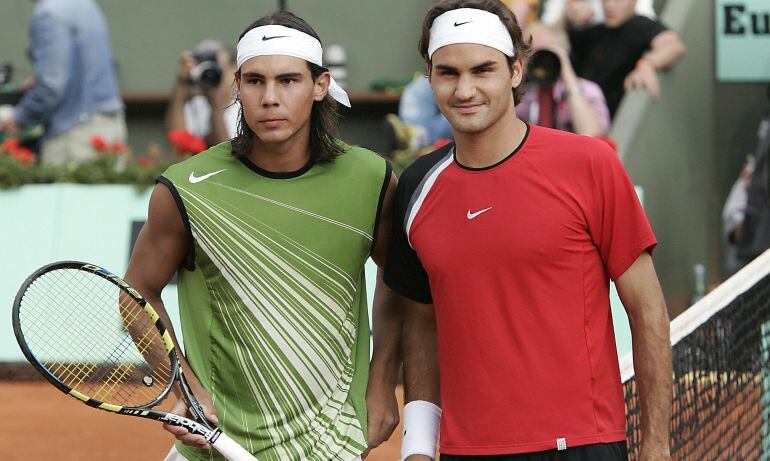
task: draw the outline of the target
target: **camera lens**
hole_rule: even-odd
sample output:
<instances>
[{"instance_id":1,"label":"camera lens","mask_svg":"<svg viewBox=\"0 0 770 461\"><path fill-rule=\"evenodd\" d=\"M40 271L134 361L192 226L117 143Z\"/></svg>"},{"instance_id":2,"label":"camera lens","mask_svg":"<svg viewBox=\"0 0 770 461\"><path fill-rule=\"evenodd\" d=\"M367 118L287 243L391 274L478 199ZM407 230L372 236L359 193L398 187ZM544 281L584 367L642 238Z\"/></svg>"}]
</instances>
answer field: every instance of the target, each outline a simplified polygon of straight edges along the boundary
<instances>
[{"instance_id":1,"label":"camera lens","mask_svg":"<svg viewBox=\"0 0 770 461\"><path fill-rule=\"evenodd\" d=\"M205 90L214 88L218 86L222 77L222 70L217 62L216 53L212 52L195 54L194 57L199 63L191 70L190 79L193 84L198 85Z\"/></svg>"},{"instance_id":2,"label":"camera lens","mask_svg":"<svg viewBox=\"0 0 770 461\"><path fill-rule=\"evenodd\" d=\"M554 53L548 50L539 50L531 56L527 74L527 79L528 83L547 84L551 85L556 83L560 77L561 69L561 63L558 56Z\"/></svg>"}]
</instances>

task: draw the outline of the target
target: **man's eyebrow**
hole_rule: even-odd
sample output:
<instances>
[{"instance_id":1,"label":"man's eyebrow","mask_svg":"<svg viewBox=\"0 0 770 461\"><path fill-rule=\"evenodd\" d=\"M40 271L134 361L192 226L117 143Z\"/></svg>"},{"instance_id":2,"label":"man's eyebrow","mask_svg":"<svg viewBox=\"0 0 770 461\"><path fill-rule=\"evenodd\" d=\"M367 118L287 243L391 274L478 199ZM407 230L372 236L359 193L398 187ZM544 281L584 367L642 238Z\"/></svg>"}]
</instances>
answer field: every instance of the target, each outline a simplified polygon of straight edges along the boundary
<instances>
[{"instance_id":1,"label":"man's eyebrow","mask_svg":"<svg viewBox=\"0 0 770 461\"><path fill-rule=\"evenodd\" d=\"M299 72L288 72L290 73L285 73L277 75L275 79L279 79L294 78L301 77L303 74Z\"/></svg>"},{"instance_id":2,"label":"man's eyebrow","mask_svg":"<svg viewBox=\"0 0 770 461\"><path fill-rule=\"evenodd\" d=\"M494 66L498 64L498 62L493 60L488 60L471 68L474 70L478 70L480 69Z\"/></svg>"},{"instance_id":3,"label":"man's eyebrow","mask_svg":"<svg viewBox=\"0 0 770 461\"><path fill-rule=\"evenodd\" d=\"M303 74L300 72L289 72L283 73L274 77L277 79L294 78L301 77ZM247 72L242 74L242 78L266 78L265 76L257 72Z\"/></svg>"},{"instance_id":4,"label":"man's eyebrow","mask_svg":"<svg viewBox=\"0 0 770 461\"><path fill-rule=\"evenodd\" d=\"M488 60L483 62L472 67L472 70L478 70L480 69L494 66L498 64L498 62L494 60ZM443 64L436 64L435 67L437 70L452 71L457 71L457 68L449 65Z\"/></svg>"},{"instance_id":5,"label":"man's eyebrow","mask_svg":"<svg viewBox=\"0 0 770 461\"><path fill-rule=\"evenodd\" d=\"M444 64L436 64L435 67L436 69L441 70L448 71L446 70L453 71L457 71L457 68Z\"/></svg>"}]
</instances>

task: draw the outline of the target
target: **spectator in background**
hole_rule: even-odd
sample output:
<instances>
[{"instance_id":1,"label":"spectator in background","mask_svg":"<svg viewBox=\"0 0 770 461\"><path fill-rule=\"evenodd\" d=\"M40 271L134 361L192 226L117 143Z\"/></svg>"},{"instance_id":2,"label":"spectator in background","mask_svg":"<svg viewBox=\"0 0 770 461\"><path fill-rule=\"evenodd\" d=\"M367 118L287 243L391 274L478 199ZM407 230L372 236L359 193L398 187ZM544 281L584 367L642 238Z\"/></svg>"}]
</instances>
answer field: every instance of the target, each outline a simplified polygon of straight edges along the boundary
<instances>
[{"instance_id":1,"label":"spectator in background","mask_svg":"<svg viewBox=\"0 0 770 461\"><path fill-rule=\"evenodd\" d=\"M185 131L205 141L209 147L229 140L235 136L239 111L239 104L234 104L233 89L235 67L232 49L218 40L204 40L191 51L186 51L181 54L175 83L166 115L166 124L168 132Z\"/></svg>"},{"instance_id":2,"label":"spectator in background","mask_svg":"<svg viewBox=\"0 0 770 461\"><path fill-rule=\"evenodd\" d=\"M597 82L604 92L610 112L613 117L626 90L633 89L644 90L657 99L660 94L657 72L672 66L684 55L686 49L678 35L657 21L635 14L636 0L602 0L604 19L603 23L588 27L590 20L578 6L580 2L571 0L565 11L572 50L573 63L578 76Z\"/></svg>"},{"instance_id":3,"label":"spectator in background","mask_svg":"<svg viewBox=\"0 0 770 461\"><path fill-rule=\"evenodd\" d=\"M406 128L399 128L402 132L406 129L409 147L416 149L432 145L442 139L452 139L451 126L439 109L436 103L434 94L427 79L424 74L420 74L405 87L400 100L398 118L406 124ZM398 127L398 120L389 117L386 122Z\"/></svg>"},{"instance_id":4,"label":"spectator in background","mask_svg":"<svg viewBox=\"0 0 770 461\"><path fill-rule=\"evenodd\" d=\"M503 0L502 3L506 5L514 14L520 27L525 30L528 26L528 25L538 21L538 15L540 7L540 0Z\"/></svg>"},{"instance_id":5,"label":"spectator in background","mask_svg":"<svg viewBox=\"0 0 770 461\"><path fill-rule=\"evenodd\" d=\"M516 107L517 116L521 119L545 127L568 131L587 136L599 137L604 135L609 131L610 121L609 111L602 90L596 83L578 77L571 65L568 53L568 43L564 32L554 30L540 23L531 24L526 34L531 36L534 53L530 61L527 77L527 90L521 102Z\"/></svg>"},{"instance_id":6,"label":"spectator in background","mask_svg":"<svg viewBox=\"0 0 770 461\"><path fill-rule=\"evenodd\" d=\"M765 118L760 126L760 137L749 181L746 189L745 210L744 218L737 233L736 240L736 256L741 264L746 264L770 248L770 119Z\"/></svg>"},{"instance_id":7,"label":"spectator in background","mask_svg":"<svg viewBox=\"0 0 770 461\"><path fill-rule=\"evenodd\" d=\"M604 22L604 15L602 7L602 0L545 0L543 7L543 11L540 20L549 26L563 28L564 24L565 6L579 10L579 14L585 18L588 24L591 25ZM651 19L656 19L656 14L653 7L653 0L637 0L635 11L636 14L647 17Z\"/></svg>"},{"instance_id":8,"label":"spectator in background","mask_svg":"<svg viewBox=\"0 0 770 461\"><path fill-rule=\"evenodd\" d=\"M746 162L738 178L733 185L727 198L722 211L723 235L725 239L726 247L726 265L729 272L733 273L746 263L738 258L737 251L737 247L743 224L745 219L748 197L748 191L754 169L754 160L752 156Z\"/></svg>"},{"instance_id":9,"label":"spectator in background","mask_svg":"<svg viewBox=\"0 0 770 461\"><path fill-rule=\"evenodd\" d=\"M107 25L104 16L93 0L38 0L28 26L31 42L29 54L33 63L35 82L10 116L0 123L0 131L16 134L23 128L42 124L45 128L41 149L41 164L61 164L86 161L99 155L90 140L96 135L111 143L124 143L126 138L124 107L119 93Z\"/></svg>"}]
</instances>

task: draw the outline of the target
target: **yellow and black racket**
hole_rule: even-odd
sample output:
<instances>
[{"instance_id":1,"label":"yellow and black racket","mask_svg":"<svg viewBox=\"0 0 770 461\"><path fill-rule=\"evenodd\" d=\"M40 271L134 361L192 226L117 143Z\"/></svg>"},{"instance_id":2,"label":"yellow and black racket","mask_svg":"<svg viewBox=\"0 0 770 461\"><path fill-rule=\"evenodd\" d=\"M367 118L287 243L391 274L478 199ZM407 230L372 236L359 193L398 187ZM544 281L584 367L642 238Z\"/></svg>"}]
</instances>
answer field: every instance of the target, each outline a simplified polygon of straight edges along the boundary
<instances>
[{"instance_id":1,"label":"yellow and black racket","mask_svg":"<svg viewBox=\"0 0 770 461\"><path fill-rule=\"evenodd\" d=\"M18 343L29 362L55 387L92 407L120 414L148 418L183 427L191 432L202 436L229 461L257 461L253 456L205 418L203 409L191 391L183 375L172 339L153 307L133 288L119 277L100 267L82 262L64 261L44 266L27 278L16 296L13 308L13 326ZM177 382L193 419L152 409L168 395Z\"/></svg>"}]
</instances>

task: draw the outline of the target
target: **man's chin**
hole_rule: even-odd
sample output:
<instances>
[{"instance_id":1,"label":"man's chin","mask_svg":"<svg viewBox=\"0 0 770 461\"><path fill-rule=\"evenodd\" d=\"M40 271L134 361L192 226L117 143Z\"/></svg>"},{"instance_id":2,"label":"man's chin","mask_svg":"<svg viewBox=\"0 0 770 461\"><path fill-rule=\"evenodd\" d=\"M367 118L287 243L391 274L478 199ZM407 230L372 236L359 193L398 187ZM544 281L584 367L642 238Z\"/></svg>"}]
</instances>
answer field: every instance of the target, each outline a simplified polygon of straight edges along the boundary
<instances>
[{"instance_id":1,"label":"man's chin","mask_svg":"<svg viewBox=\"0 0 770 461\"><path fill-rule=\"evenodd\" d=\"M480 133L484 131L488 128L488 124L481 122L475 122L463 121L463 122L451 124L454 131L465 134L475 134Z\"/></svg>"},{"instance_id":2,"label":"man's chin","mask_svg":"<svg viewBox=\"0 0 770 461\"><path fill-rule=\"evenodd\" d=\"M274 144L280 144L288 140L290 136L288 133L282 131L278 132L272 131L267 132L257 132L255 133L260 142L267 145Z\"/></svg>"}]
</instances>

